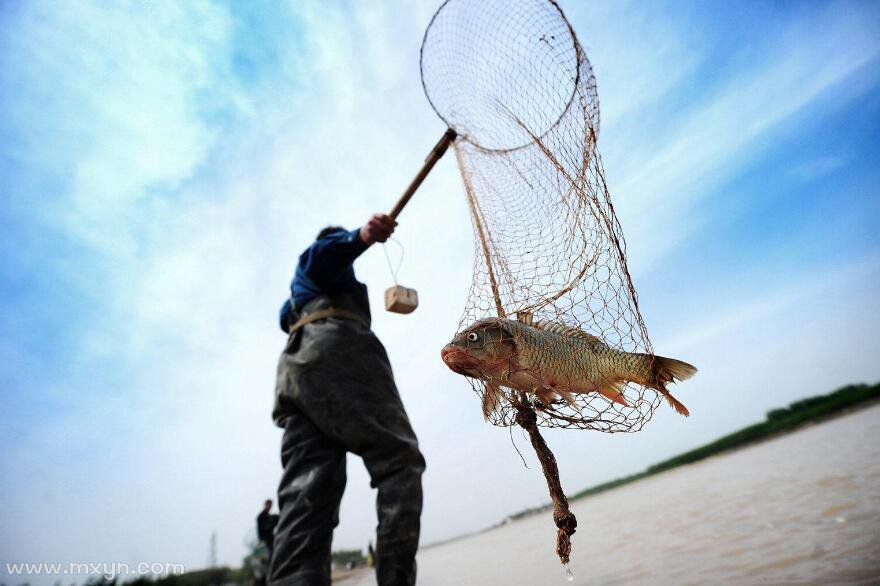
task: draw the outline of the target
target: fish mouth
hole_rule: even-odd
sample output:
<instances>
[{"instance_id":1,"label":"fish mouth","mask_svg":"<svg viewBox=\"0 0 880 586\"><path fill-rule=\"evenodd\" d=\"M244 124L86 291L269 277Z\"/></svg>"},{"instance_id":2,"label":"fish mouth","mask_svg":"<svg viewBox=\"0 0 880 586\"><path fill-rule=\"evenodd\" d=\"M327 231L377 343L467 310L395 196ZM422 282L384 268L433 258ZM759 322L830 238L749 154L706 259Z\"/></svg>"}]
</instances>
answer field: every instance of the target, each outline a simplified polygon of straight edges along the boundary
<instances>
[{"instance_id":1,"label":"fish mouth","mask_svg":"<svg viewBox=\"0 0 880 586\"><path fill-rule=\"evenodd\" d=\"M458 374L470 377L474 377L478 376L478 372L479 362L474 359L465 351L454 346L448 345L441 349L440 356L449 369Z\"/></svg>"}]
</instances>

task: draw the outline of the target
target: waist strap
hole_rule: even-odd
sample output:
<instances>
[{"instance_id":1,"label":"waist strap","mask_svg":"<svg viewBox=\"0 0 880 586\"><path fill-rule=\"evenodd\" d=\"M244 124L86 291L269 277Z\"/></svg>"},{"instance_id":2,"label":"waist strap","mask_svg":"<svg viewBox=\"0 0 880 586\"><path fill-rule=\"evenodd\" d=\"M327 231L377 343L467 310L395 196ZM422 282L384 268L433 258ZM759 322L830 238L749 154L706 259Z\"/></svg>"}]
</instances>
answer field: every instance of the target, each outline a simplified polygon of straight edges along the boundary
<instances>
[{"instance_id":1,"label":"waist strap","mask_svg":"<svg viewBox=\"0 0 880 586\"><path fill-rule=\"evenodd\" d=\"M307 324L319 320L333 317L352 320L357 322L369 329L370 325L366 319L357 313L347 310L339 308L327 308L312 312L302 317L288 329L288 333L292 333L298 330Z\"/></svg>"}]
</instances>

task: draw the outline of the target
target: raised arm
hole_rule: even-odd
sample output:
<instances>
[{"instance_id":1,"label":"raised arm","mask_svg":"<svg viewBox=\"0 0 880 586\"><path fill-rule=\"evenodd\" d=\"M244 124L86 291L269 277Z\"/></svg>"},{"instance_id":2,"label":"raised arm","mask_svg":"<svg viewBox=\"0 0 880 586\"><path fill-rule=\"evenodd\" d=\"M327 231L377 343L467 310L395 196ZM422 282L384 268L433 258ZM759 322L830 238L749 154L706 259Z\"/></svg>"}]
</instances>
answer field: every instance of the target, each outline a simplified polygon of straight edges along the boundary
<instances>
[{"instance_id":1,"label":"raised arm","mask_svg":"<svg viewBox=\"0 0 880 586\"><path fill-rule=\"evenodd\" d=\"M385 214L374 214L362 228L349 231L337 231L318 239L300 258L300 268L304 275L320 287L331 286L345 276L347 270L357 258L371 245L378 242L386 242L398 223Z\"/></svg>"}]
</instances>

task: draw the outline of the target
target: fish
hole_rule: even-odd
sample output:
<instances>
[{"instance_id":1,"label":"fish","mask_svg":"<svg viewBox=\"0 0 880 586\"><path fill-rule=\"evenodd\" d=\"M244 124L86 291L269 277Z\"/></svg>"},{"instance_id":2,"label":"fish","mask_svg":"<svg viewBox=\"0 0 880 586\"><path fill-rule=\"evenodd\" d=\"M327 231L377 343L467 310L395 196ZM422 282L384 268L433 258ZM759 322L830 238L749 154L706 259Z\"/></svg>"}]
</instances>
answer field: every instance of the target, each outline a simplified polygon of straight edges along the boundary
<instances>
[{"instance_id":1,"label":"fish","mask_svg":"<svg viewBox=\"0 0 880 586\"><path fill-rule=\"evenodd\" d=\"M689 416L689 410L668 391L667 384L691 378L698 370L692 365L683 361L650 354L629 352L615 349L598 337L580 329L556 322L490 318L477 321L459 333L441 351L441 359L452 371L464 376L481 380L485 383L482 409L486 419L499 408L503 397L501 387L533 393L544 406L559 398L576 407L574 394L598 393L615 403L629 407L624 392L626 383L635 383L658 391L675 411L685 417Z\"/></svg>"}]
</instances>

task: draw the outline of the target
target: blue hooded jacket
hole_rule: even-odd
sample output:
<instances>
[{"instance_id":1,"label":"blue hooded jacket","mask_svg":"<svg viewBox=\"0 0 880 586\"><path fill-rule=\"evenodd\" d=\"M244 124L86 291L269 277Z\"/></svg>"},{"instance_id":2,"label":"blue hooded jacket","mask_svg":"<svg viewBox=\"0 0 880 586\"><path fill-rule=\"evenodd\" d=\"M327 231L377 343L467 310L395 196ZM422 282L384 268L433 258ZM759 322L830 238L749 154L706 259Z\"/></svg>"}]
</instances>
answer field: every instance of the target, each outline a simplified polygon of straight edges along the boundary
<instances>
[{"instance_id":1,"label":"blue hooded jacket","mask_svg":"<svg viewBox=\"0 0 880 586\"><path fill-rule=\"evenodd\" d=\"M309 301L321 295L331 295L350 292L358 288L360 284L355 277L352 263L369 247L359 238L360 228L351 231L339 230L326 235L318 239L300 255L295 274L290 286L292 296L286 300L280 309L279 324L282 330L286 332L292 308L298 311Z\"/></svg>"}]
</instances>

